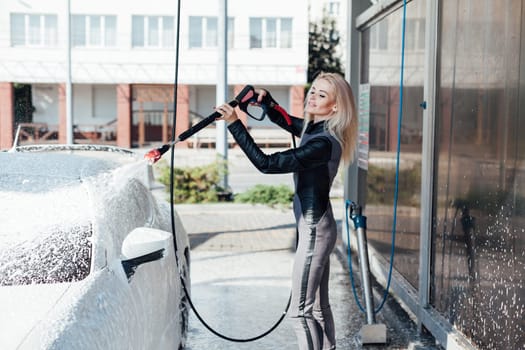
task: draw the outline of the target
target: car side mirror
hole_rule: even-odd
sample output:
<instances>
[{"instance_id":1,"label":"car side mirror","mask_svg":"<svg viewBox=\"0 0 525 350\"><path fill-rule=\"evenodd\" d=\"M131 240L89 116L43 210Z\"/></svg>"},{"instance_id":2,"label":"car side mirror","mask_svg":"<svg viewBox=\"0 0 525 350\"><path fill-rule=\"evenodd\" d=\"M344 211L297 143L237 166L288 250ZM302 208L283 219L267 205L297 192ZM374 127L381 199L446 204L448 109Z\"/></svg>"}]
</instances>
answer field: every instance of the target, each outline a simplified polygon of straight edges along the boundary
<instances>
[{"instance_id":1,"label":"car side mirror","mask_svg":"<svg viewBox=\"0 0 525 350\"><path fill-rule=\"evenodd\" d=\"M122 245L121 252L123 258L121 262L124 270L128 279L129 280L133 275L138 266L145 263L155 261L162 258L166 249L169 245L168 243L172 238L171 234L165 231L151 228L142 227L135 229L126 236Z\"/></svg>"}]
</instances>

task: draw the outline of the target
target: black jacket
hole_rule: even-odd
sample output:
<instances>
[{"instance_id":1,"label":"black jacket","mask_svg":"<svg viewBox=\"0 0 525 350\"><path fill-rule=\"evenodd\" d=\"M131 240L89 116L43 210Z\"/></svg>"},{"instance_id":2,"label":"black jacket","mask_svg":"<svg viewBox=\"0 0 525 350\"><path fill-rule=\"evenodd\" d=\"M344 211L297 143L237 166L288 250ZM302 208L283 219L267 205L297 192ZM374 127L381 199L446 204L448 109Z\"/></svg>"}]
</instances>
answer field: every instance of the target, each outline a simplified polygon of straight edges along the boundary
<instances>
[{"instance_id":1,"label":"black jacket","mask_svg":"<svg viewBox=\"0 0 525 350\"><path fill-rule=\"evenodd\" d=\"M329 192L338 167L341 156L341 148L338 142L325 128L325 122L309 123L306 128L301 138L301 142L299 147L266 155L256 144L240 120L227 126L237 143L257 169L264 173L273 174L294 172L295 191L294 206L296 216L302 214L308 223L315 224L325 212L329 204ZM301 136L304 123L303 119L291 117L292 125L288 125L280 113L271 108L268 113L272 121L296 136Z\"/></svg>"}]
</instances>

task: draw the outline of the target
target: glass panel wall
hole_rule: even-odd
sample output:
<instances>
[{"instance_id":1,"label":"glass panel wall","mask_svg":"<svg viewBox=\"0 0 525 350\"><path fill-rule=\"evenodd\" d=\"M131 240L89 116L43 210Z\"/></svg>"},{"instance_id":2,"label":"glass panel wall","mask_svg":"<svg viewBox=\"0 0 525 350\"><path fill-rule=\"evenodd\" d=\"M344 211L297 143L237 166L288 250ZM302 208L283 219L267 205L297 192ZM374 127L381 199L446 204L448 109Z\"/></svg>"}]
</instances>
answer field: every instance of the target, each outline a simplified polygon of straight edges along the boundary
<instances>
[{"instance_id":1,"label":"glass panel wall","mask_svg":"<svg viewBox=\"0 0 525 350\"><path fill-rule=\"evenodd\" d=\"M402 8L375 23L363 33L363 60L361 76L361 83L370 85L369 150L365 214L368 218L367 225L368 242L390 262L394 205L395 174L398 134L402 25ZM407 19L406 36L405 61L402 122L400 137L401 146L395 253L394 266L414 287L418 288L421 170L422 122L423 109L419 106L423 100L424 64L425 1L413 1L407 4Z\"/></svg>"},{"instance_id":2,"label":"glass panel wall","mask_svg":"<svg viewBox=\"0 0 525 350\"><path fill-rule=\"evenodd\" d=\"M525 349L525 185L525 128L524 124L525 92L525 2L521 0L494 1L490 0L442 0L440 12L440 45L438 75L435 181L434 188L433 257L431 303L452 325L466 335L481 349Z\"/></svg>"}]
</instances>

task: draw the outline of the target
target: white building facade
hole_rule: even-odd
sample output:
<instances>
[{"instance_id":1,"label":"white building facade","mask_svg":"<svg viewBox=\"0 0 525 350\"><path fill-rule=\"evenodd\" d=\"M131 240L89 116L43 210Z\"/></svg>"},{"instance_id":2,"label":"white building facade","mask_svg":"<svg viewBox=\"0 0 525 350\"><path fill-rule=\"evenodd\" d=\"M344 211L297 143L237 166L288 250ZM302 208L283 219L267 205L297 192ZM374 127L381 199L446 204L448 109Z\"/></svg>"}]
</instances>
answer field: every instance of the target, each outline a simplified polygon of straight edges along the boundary
<instances>
[{"instance_id":1,"label":"white building facade","mask_svg":"<svg viewBox=\"0 0 525 350\"><path fill-rule=\"evenodd\" d=\"M161 0L139 1L70 1L52 0L44 2L33 0L22 1L8 0L0 3L0 90L0 148L11 146L17 124L33 127L30 137L37 138L39 129L49 137L64 141L66 114L65 93L69 62L71 69L73 123L76 137L101 137L100 131L112 127L111 139L121 146L130 147L137 144L165 140L167 136L166 122L172 119L177 29L177 2ZM272 0L263 3L232 0L227 3L228 19L228 83L231 97L246 84L267 88L278 101L293 114L301 115L306 79L308 55L308 7L306 2L295 0L284 3ZM216 104L215 92L219 65L218 30L220 0L181 2L177 112L177 126L183 132L190 124L194 115L207 116ZM68 12L70 16L71 43L68 50Z\"/></svg>"}]
</instances>

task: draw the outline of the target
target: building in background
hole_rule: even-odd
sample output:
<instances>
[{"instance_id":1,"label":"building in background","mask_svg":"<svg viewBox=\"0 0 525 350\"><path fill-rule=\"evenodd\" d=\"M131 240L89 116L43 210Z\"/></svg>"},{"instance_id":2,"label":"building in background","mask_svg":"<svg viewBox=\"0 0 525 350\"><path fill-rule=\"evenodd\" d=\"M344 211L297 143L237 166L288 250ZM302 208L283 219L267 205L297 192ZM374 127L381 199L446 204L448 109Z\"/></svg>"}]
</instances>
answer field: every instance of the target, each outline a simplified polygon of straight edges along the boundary
<instances>
[{"instance_id":1,"label":"building in background","mask_svg":"<svg viewBox=\"0 0 525 350\"><path fill-rule=\"evenodd\" d=\"M71 58L72 106L75 141L111 142L126 147L167 140L170 132L173 107L177 9L177 2L161 0L143 1L70 1L54 0L43 2L32 0L22 1L8 0L0 3L0 122L0 149L11 147L17 127L21 126L19 138L43 141L54 139L58 142L66 142L66 87L68 60L67 32L69 11L71 18ZM274 0L257 3L229 0L228 5L228 79L231 97L246 84L268 88L279 102L293 114L302 115L308 48L308 5L299 0L284 3ZM177 102L177 134L186 129L196 119L211 114L216 103L218 52L218 24L219 0L183 2L181 10L179 83Z\"/></svg>"}]
</instances>

